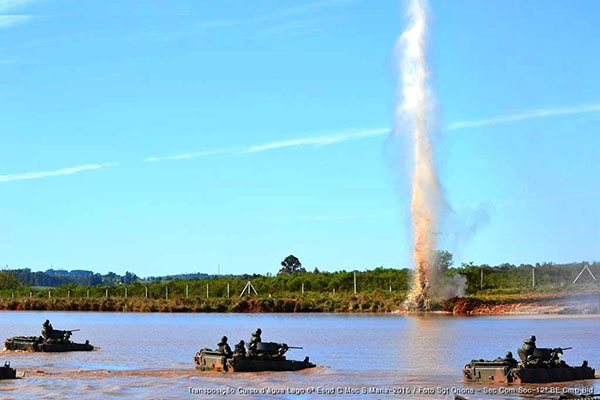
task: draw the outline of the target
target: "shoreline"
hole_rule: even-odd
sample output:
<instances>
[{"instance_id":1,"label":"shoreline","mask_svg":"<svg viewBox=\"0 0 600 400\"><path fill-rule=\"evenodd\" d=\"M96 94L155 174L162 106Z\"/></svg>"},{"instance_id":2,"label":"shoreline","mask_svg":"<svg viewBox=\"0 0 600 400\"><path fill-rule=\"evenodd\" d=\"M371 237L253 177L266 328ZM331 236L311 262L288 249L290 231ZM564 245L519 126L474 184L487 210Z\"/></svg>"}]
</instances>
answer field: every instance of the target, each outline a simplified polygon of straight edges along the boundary
<instances>
[{"instance_id":1,"label":"shoreline","mask_svg":"<svg viewBox=\"0 0 600 400\"><path fill-rule=\"evenodd\" d=\"M595 291L578 293L564 292L555 292L484 296L477 296L458 298L453 299L453 314L458 315L569 315L591 315L600 314L600 293Z\"/></svg>"},{"instance_id":2,"label":"shoreline","mask_svg":"<svg viewBox=\"0 0 600 400\"><path fill-rule=\"evenodd\" d=\"M180 298L167 300L163 299L127 298L56 298L50 299L30 298L0 299L0 311L64 311L168 313L340 313L388 313L410 315L425 313L403 310L404 296L389 296L378 293L352 295L291 297L287 298L258 298L254 297L234 298ZM557 292L500 295L473 295L465 297L457 297L439 302L432 311L425 314L435 315L478 316L501 315L591 315L600 314L600 291L583 293Z\"/></svg>"}]
</instances>

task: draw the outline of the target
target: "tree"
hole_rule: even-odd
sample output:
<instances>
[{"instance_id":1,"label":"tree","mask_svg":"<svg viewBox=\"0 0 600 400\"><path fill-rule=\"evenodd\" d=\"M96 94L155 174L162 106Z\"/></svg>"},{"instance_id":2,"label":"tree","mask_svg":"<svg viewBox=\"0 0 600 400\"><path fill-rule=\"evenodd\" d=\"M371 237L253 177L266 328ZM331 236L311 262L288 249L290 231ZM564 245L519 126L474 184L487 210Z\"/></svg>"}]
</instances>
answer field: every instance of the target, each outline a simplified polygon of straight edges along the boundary
<instances>
[{"instance_id":1,"label":"tree","mask_svg":"<svg viewBox=\"0 0 600 400\"><path fill-rule=\"evenodd\" d=\"M278 275L294 274L299 273L303 273L307 271L303 268L301 263L299 259L293 255L289 255L281 262L282 268L279 270Z\"/></svg>"},{"instance_id":2,"label":"tree","mask_svg":"<svg viewBox=\"0 0 600 400\"><path fill-rule=\"evenodd\" d=\"M438 271L444 272L448 270L453 264L453 255L449 251L443 250L437 250L435 256L435 264Z\"/></svg>"},{"instance_id":3,"label":"tree","mask_svg":"<svg viewBox=\"0 0 600 400\"><path fill-rule=\"evenodd\" d=\"M0 270L0 288L3 289L15 289L19 287L20 283L17 277L17 275L10 271L6 270L2 270L1 272Z\"/></svg>"},{"instance_id":4,"label":"tree","mask_svg":"<svg viewBox=\"0 0 600 400\"><path fill-rule=\"evenodd\" d=\"M133 273L127 272L126 272L123 278L123 282L126 286L127 285L131 284L139 279L137 275Z\"/></svg>"}]
</instances>

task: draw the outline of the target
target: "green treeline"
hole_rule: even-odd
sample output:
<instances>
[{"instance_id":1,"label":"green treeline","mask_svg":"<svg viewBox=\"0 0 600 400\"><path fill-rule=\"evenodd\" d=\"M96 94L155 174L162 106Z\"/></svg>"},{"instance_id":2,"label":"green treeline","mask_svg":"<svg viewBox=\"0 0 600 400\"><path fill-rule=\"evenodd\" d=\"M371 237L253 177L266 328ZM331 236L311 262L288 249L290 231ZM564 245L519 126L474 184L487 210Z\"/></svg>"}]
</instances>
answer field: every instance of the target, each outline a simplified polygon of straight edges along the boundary
<instances>
[{"instance_id":1,"label":"green treeline","mask_svg":"<svg viewBox=\"0 0 600 400\"><path fill-rule=\"evenodd\" d=\"M176 279L161 281L145 281L139 280L130 284L85 286L72 284L63 285L55 288L47 287L43 288L16 284L13 279L7 286L2 284L7 281L2 275L10 275L10 271L1 271L0 276L0 296L43 298L78 298L135 297L146 298L146 289L149 298L158 299L186 298L186 293L188 298L207 298L207 284L208 286L208 298L226 298L229 289L229 297L239 297L249 279L260 297L301 297L304 286L304 294L354 293L354 272L343 271L335 272L307 272L295 274L271 276L219 276L201 279ZM370 271L356 272L357 280L357 291L370 293L375 291L389 292L404 293L409 289L411 272L408 268L399 270L393 269L378 268Z\"/></svg>"},{"instance_id":2,"label":"green treeline","mask_svg":"<svg viewBox=\"0 0 600 400\"><path fill-rule=\"evenodd\" d=\"M8 270L0 271L0 297L63 298L130 298L147 298L160 299L189 298L226 298L229 285L229 297L238 297L249 279L261 298L272 298L301 297L304 289L304 295L345 294L354 294L354 274L356 274L356 283L357 293L392 293L396 296L404 296L410 288L413 270L407 269L380 268L367 271L356 271L281 273L276 276L218 276L203 278L144 281L139 279L130 284L118 284L78 285L71 283L53 288L44 288L23 284L14 273ZM514 293L539 291L568 290L577 276L587 266L590 272L586 270L582 273L576 286L595 286L600 282L594 281L590 273L600 279L600 262L560 264L549 263L517 266L509 264L504 264L493 267L486 265L464 264L457 268L451 267L451 262L442 267L443 280L450 280L457 275L464 277L466 294L489 293ZM535 275L535 286L532 284Z\"/></svg>"},{"instance_id":3,"label":"green treeline","mask_svg":"<svg viewBox=\"0 0 600 400\"><path fill-rule=\"evenodd\" d=\"M461 268L451 270L457 272L466 277L467 281L467 294L488 293L504 293L508 294L515 293L572 290L579 290L583 288L600 288L600 262L580 262L564 264L545 263L532 265L527 263L517 266L510 264L503 264L492 267L488 265L463 264ZM579 276L575 285L572 283ZM481 278L483 274L483 285Z\"/></svg>"}]
</instances>

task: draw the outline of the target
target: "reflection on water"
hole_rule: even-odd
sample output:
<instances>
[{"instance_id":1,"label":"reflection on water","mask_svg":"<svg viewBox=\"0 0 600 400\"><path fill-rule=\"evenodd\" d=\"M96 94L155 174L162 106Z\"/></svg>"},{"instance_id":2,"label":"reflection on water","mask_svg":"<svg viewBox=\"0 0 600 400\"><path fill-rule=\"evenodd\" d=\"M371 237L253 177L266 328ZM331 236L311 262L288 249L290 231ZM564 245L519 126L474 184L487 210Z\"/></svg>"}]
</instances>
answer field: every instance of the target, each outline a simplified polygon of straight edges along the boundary
<instances>
[{"instance_id":1,"label":"reflection on water","mask_svg":"<svg viewBox=\"0 0 600 400\"><path fill-rule=\"evenodd\" d=\"M565 353L565 361L578 366L584 358L589 360L591 366L600 366L600 344L597 339L600 323L598 317L488 317L466 318L433 315L423 316L335 314L159 314L48 312L0 312L1 336L39 335L42 321L49 318L56 329L82 329L73 336L74 341L89 341L100 349L90 352L45 354L41 353L4 353L4 358L12 362L14 367L25 372L25 378L15 381L0 381L0 398L27 398L179 398L312 399L327 398L380 399L390 398L424 399L453 398L445 390L460 390L469 399L491 398L483 392L483 386L462 383L461 368L473 358L495 358L517 348L525 337L536 334L539 347L574 347ZM193 356L201 347L215 347L222 335L227 335L231 343L249 339L250 333L259 327L263 330L263 340L283 342L305 349L289 351L289 358L303 359L307 355L321 367L298 372L243 374L201 373L193 370ZM519 394L514 386L495 398L558 398L547 394L536 394L537 386L523 386L521 391L532 391L532 395ZM562 386L600 390L600 383L593 380ZM362 388L371 388L379 394L364 395Z\"/></svg>"}]
</instances>

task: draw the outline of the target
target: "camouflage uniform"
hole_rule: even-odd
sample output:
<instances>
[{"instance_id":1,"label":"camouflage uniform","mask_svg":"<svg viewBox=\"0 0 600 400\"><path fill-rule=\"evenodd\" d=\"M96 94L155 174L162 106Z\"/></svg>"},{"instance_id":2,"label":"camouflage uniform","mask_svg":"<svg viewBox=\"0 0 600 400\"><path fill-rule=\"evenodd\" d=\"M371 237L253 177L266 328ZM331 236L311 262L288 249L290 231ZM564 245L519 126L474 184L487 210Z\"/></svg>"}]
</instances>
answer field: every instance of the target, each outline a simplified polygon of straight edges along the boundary
<instances>
[{"instance_id":1,"label":"camouflage uniform","mask_svg":"<svg viewBox=\"0 0 600 400\"><path fill-rule=\"evenodd\" d=\"M239 343L235 345L234 352L234 356L245 356L246 352L245 346L245 342L242 340L241 339Z\"/></svg>"},{"instance_id":2,"label":"camouflage uniform","mask_svg":"<svg viewBox=\"0 0 600 400\"><path fill-rule=\"evenodd\" d=\"M232 354L231 348L230 347L227 343L227 339L228 340L226 336L224 336L218 344L218 351L227 356L231 356Z\"/></svg>"},{"instance_id":3,"label":"camouflage uniform","mask_svg":"<svg viewBox=\"0 0 600 400\"><path fill-rule=\"evenodd\" d=\"M508 363L512 365L516 365L518 363L516 359L513 356L512 352L508 351L503 361Z\"/></svg>"},{"instance_id":4,"label":"camouflage uniform","mask_svg":"<svg viewBox=\"0 0 600 400\"><path fill-rule=\"evenodd\" d=\"M261 335L262 331L259 327L256 331L256 332L252 333L248 348L250 354L256 354L256 350L258 342L259 343L261 343Z\"/></svg>"},{"instance_id":5,"label":"camouflage uniform","mask_svg":"<svg viewBox=\"0 0 600 400\"><path fill-rule=\"evenodd\" d=\"M53 328L49 320L46 320L43 324L41 334L42 332L42 337L47 340L51 338L52 338Z\"/></svg>"},{"instance_id":6,"label":"camouflage uniform","mask_svg":"<svg viewBox=\"0 0 600 400\"><path fill-rule=\"evenodd\" d=\"M56 343L68 343L71 336L71 331L55 330L51 325L49 320L47 320L43 323L42 330L42 335L45 340L49 342Z\"/></svg>"}]
</instances>

